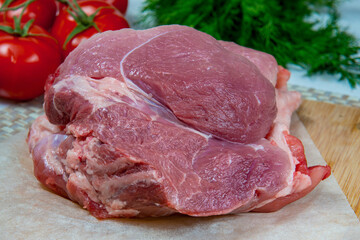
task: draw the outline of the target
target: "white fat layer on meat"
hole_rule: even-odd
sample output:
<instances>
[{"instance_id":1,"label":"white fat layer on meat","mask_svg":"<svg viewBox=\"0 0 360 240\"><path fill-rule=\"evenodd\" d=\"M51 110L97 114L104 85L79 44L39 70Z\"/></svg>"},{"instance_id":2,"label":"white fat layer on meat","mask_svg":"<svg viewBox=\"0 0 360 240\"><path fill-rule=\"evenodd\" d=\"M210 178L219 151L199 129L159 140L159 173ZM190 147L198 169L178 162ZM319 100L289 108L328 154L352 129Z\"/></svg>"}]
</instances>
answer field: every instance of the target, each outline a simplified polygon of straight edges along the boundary
<instances>
[{"instance_id":1,"label":"white fat layer on meat","mask_svg":"<svg viewBox=\"0 0 360 240\"><path fill-rule=\"evenodd\" d=\"M93 107L92 112L94 112L99 109L108 107L116 103L122 103L130 105L132 107L142 110L148 108L149 103L151 106L152 114L148 114L154 122L160 117L159 114L165 115L167 121L181 128L199 135L208 140L211 136L211 135L203 133L187 126L181 122L174 116L172 112L148 95L149 98L143 98L143 95L137 95L137 92L132 91L124 82L114 78L108 77L104 78L99 81L88 77L78 76L71 76L54 85L55 92L57 92L64 88L69 88L71 85L72 90L80 94L83 98L91 103ZM86 135L86 129L76 128L69 126L68 131L76 131L81 135ZM126 101L122 100L122 97L126 97L130 99L130 101Z\"/></svg>"},{"instance_id":2,"label":"white fat layer on meat","mask_svg":"<svg viewBox=\"0 0 360 240\"><path fill-rule=\"evenodd\" d=\"M187 180L191 179L192 184L191 185L191 186L194 191L196 187L198 190L194 192L190 191L188 191L192 193L186 197L184 201L190 200L195 194L201 193L200 187L201 185L202 178L197 175L196 173L192 173L189 177L188 174L190 173L185 174L184 172L183 177L182 181L177 185L180 186L185 183L187 183L186 179ZM180 195L178 190L174 185L173 188L173 193L167 198L171 198L171 202L175 203L175 206L180 206ZM180 191L180 193L183 193L183 191Z\"/></svg>"},{"instance_id":3,"label":"white fat layer on meat","mask_svg":"<svg viewBox=\"0 0 360 240\"><path fill-rule=\"evenodd\" d=\"M140 212L136 210L132 209L122 209L126 207L127 203L126 201L121 201L117 199L111 199L112 197L117 195L118 192L125 188L136 185L140 183L148 185L159 184L157 177L158 175L156 171L152 170L153 171L139 172L125 175L122 177L115 177L103 179L97 179L97 175L92 177L92 183L94 187L99 194L98 197L102 197L99 200L105 207L108 213L113 216L121 216L125 215L134 216L138 215Z\"/></svg>"},{"instance_id":4,"label":"white fat layer on meat","mask_svg":"<svg viewBox=\"0 0 360 240\"><path fill-rule=\"evenodd\" d=\"M259 106L261 103L261 102L259 98L255 92L254 96L256 99Z\"/></svg>"},{"instance_id":5,"label":"white fat layer on meat","mask_svg":"<svg viewBox=\"0 0 360 240\"><path fill-rule=\"evenodd\" d=\"M116 102L124 102L118 97L114 94L108 94L111 93L117 93L121 95L125 95L133 101L136 102L135 96L130 92L125 83L114 78L108 77L101 80L95 80L89 77L73 75L69 77L60 81L53 86L55 91L55 93L60 91L62 89L66 89L71 88L75 92L79 94L86 100L93 105L93 111L96 109L108 107ZM54 106L56 107L56 103Z\"/></svg>"},{"instance_id":6,"label":"white fat layer on meat","mask_svg":"<svg viewBox=\"0 0 360 240\"><path fill-rule=\"evenodd\" d=\"M126 188L130 186L137 185L138 183L142 183L150 186L159 182L154 178L155 170L145 171L138 172L131 174L127 174L122 177L106 177L106 179L100 179L96 176L93 176L93 185L95 189L99 192L102 200L105 204L106 199L108 199L116 195L119 190Z\"/></svg>"},{"instance_id":7,"label":"white fat layer on meat","mask_svg":"<svg viewBox=\"0 0 360 240\"><path fill-rule=\"evenodd\" d=\"M181 184L185 183L186 178L186 174L182 172L182 178L180 182L179 180L179 185L183 185Z\"/></svg>"},{"instance_id":8,"label":"white fat layer on meat","mask_svg":"<svg viewBox=\"0 0 360 240\"><path fill-rule=\"evenodd\" d=\"M91 200L95 202L99 202L98 195L93 187L90 183L86 176L82 173L78 171L75 171L69 174L68 184L70 182L74 184L77 188L83 190L88 196ZM70 196L71 198L73 197L71 196Z\"/></svg>"},{"instance_id":9,"label":"white fat layer on meat","mask_svg":"<svg viewBox=\"0 0 360 240\"><path fill-rule=\"evenodd\" d=\"M77 168L79 152L77 151L82 148L75 143L74 148L68 151L66 161L63 163L67 166L66 170L69 175L68 181L76 185L76 187L85 191L88 196L92 201L104 204L105 207L109 214L113 216L124 216L122 215L135 216L141 212L131 209L121 209L126 206L127 202L109 198L116 195L113 189L119 189L128 187L140 183L140 182L148 185L157 184L163 180L155 170L144 172L139 172L126 175L123 177L117 177L102 179L103 175L100 180L96 174L88 178L81 172L76 170ZM52 155L46 157L56 164L61 164L55 161L57 159ZM89 140L89 144L95 144L95 139ZM61 166L56 166L56 169L62 169Z\"/></svg>"},{"instance_id":10,"label":"white fat layer on meat","mask_svg":"<svg viewBox=\"0 0 360 240\"><path fill-rule=\"evenodd\" d=\"M127 202L126 201L122 201L118 199L114 199L112 200L106 200L106 205L109 205L111 209L118 210L120 210L124 208L127 204Z\"/></svg>"},{"instance_id":11,"label":"white fat layer on meat","mask_svg":"<svg viewBox=\"0 0 360 240\"><path fill-rule=\"evenodd\" d=\"M299 106L300 102L300 97L298 93L294 92L290 92L285 89L276 89L276 97L278 112L277 116L274 122L272 133L269 140L275 142L279 148L286 152L291 166L290 167L289 175L287 177L287 186L276 194L274 197L263 202L253 208L258 208L267 204L273 201L278 198L283 197L292 193L301 191L311 185L311 180L310 176L298 172L294 174L296 165L298 161L292 154L286 141L284 134L284 132L289 132L291 116L294 110Z\"/></svg>"},{"instance_id":12,"label":"white fat layer on meat","mask_svg":"<svg viewBox=\"0 0 360 240\"><path fill-rule=\"evenodd\" d=\"M70 169L72 169L77 170L78 168L79 161L80 151L79 151L75 148L72 149L67 152L67 154L66 159L62 160L64 161L64 165Z\"/></svg>"},{"instance_id":13,"label":"white fat layer on meat","mask_svg":"<svg viewBox=\"0 0 360 240\"><path fill-rule=\"evenodd\" d=\"M76 126L75 124L75 126L70 124L66 126L66 134L76 133L76 136L85 136L90 133L90 129L84 128L80 126Z\"/></svg>"},{"instance_id":14,"label":"white fat layer on meat","mask_svg":"<svg viewBox=\"0 0 360 240\"><path fill-rule=\"evenodd\" d=\"M310 176L306 175L307 174L303 174L300 172L296 172L294 178L293 188L293 192L299 192L305 189L309 186L310 186L312 182Z\"/></svg>"},{"instance_id":15,"label":"white fat layer on meat","mask_svg":"<svg viewBox=\"0 0 360 240\"><path fill-rule=\"evenodd\" d=\"M29 137L29 143L32 147L33 154L43 159L43 163L45 164L47 169L49 169L54 172L58 175L64 175L64 170L60 161L58 160L60 159L58 155L57 148L58 144L64 139L63 135L54 134L56 135L51 135L51 132L45 130L41 125L42 122L37 122L38 125L36 130L31 129ZM40 141L43 139L48 141ZM40 137L37 135L39 133ZM39 130L42 129L43 131Z\"/></svg>"},{"instance_id":16,"label":"white fat layer on meat","mask_svg":"<svg viewBox=\"0 0 360 240\"><path fill-rule=\"evenodd\" d=\"M105 205L105 207L108 213L112 216L116 217L129 216L134 217L138 215L139 215L140 211L133 209L113 209L112 206Z\"/></svg>"},{"instance_id":17,"label":"white fat layer on meat","mask_svg":"<svg viewBox=\"0 0 360 240\"><path fill-rule=\"evenodd\" d=\"M113 169L124 169L127 167L133 166L134 163L141 162L141 160L137 158L135 158L130 155L114 159L112 162L105 165L102 163L97 161L96 159L102 159L100 152L91 150L92 149L98 144L98 139L94 138L93 138L89 140L87 138L86 149L90 149L90 151L83 151L82 154L84 158L85 160L86 158L86 165L85 170L87 174L92 175L96 172L100 171L103 172L111 171ZM74 149L77 148L81 149L82 148L78 143L74 142ZM110 151L115 153L116 149L109 145Z\"/></svg>"},{"instance_id":18,"label":"white fat layer on meat","mask_svg":"<svg viewBox=\"0 0 360 240\"><path fill-rule=\"evenodd\" d=\"M47 168L53 171L58 175L63 175L64 172L61 164L58 160L54 151L52 148L48 148L48 149L44 155L43 154L43 159L44 157L45 161L42 161L46 164L46 168Z\"/></svg>"},{"instance_id":19,"label":"white fat layer on meat","mask_svg":"<svg viewBox=\"0 0 360 240\"><path fill-rule=\"evenodd\" d=\"M35 147L41 139L42 139L54 133L60 132L60 128L57 126L50 123L45 115L42 115L35 120L31 127L29 132L28 143L30 151L33 151Z\"/></svg>"},{"instance_id":20,"label":"white fat layer on meat","mask_svg":"<svg viewBox=\"0 0 360 240\"><path fill-rule=\"evenodd\" d=\"M28 142L30 149L31 153L41 158L47 169L52 171L58 175L62 177L65 182L68 180L63 167L63 163L61 157L58 156L57 147L61 142L68 137L61 134L53 134L60 131L58 127L54 125L50 124L45 115L44 115L37 118L33 124L31 128L29 133ZM47 141L42 141L44 139Z\"/></svg>"},{"instance_id":21,"label":"white fat layer on meat","mask_svg":"<svg viewBox=\"0 0 360 240\"><path fill-rule=\"evenodd\" d=\"M285 188L276 194L275 197L268 199L255 206L255 207L252 209L261 207L277 199L277 198L285 196L291 193L298 192L300 192L310 186L312 182L310 176L303 174L299 172L296 172L292 182L291 185L286 188Z\"/></svg>"},{"instance_id":22,"label":"white fat layer on meat","mask_svg":"<svg viewBox=\"0 0 360 240\"><path fill-rule=\"evenodd\" d=\"M56 111L59 116L63 116L63 112L60 110L59 109L55 101L55 98L52 98L52 105L53 107Z\"/></svg>"},{"instance_id":23,"label":"white fat layer on meat","mask_svg":"<svg viewBox=\"0 0 360 240\"><path fill-rule=\"evenodd\" d=\"M185 125L178 125L182 128L194 133L199 135L206 139L208 141L210 137L211 139L212 135L210 134L203 133L192 128L184 126Z\"/></svg>"},{"instance_id":24,"label":"white fat layer on meat","mask_svg":"<svg viewBox=\"0 0 360 240\"><path fill-rule=\"evenodd\" d=\"M127 53L120 62L120 71L128 87L130 88L149 99L153 98L146 93L129 79L125 76L123 65L124 62L128 56L138 49L144 46L153 40L159 37L168 33L172 32L174 31L166 31L155 36L142 43Z\"/></svg>"},{"instance_id":25,"label":"white fat layer on meat","mask_svg":"<svg viewBox=\"0 0 360 240\"><path fill-rule=\"evenodd\" d=\"M264 150L264 146L262 145L252 144L248 144L246 145L254 149L254 151L257 151L262 150L263 151Z\"/></svg>"}]
</instances>

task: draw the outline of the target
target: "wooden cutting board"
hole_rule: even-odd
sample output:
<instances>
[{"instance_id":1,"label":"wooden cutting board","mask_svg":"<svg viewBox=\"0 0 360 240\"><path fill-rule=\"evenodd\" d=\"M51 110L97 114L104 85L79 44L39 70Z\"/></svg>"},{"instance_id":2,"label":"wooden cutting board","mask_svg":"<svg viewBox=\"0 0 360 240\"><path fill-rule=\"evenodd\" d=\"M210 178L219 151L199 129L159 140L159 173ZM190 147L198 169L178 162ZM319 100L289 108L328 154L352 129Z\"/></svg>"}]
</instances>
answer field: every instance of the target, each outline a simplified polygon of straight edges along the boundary
<instances>
[{"instance_id":1,"label":"wooden cutting board","mask_svg":"<svg viewBox=\"0 0 360 240\"><path fill-rule=\"evenodd\" d=\"M327 163L332 169L333 174L347 198L352 208L360 221L360 108L351 107L307 100L304 100L297 112L299 117L305 126L312 139Z\"/></svg>"}]
</instances>

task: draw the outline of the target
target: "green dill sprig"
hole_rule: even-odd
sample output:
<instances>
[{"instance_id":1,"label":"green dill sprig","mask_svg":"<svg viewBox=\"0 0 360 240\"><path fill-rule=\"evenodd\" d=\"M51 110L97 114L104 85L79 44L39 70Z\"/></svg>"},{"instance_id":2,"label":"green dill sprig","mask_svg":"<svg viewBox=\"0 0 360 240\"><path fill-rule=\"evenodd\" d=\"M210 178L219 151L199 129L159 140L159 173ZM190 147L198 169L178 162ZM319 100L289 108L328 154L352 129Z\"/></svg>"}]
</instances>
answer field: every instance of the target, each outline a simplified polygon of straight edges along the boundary
<instances>
[{"instance_id":1,"label":"green dill sprig","mask_svg":"<svg viewBox=\"0 0 360 240\"><path fill-rule=\"evenodd\" d=\"M185 1L177 0L146 0L144 10L145 15L144 22L150 17L155 19L157 25L176 24L187 25L209 34L218 39L235 42L242 45L272 54L277 60L280 65L294 64L300 66L306 70L308 75L320 73L339 74L339 80L347 80L353 88L360 84L359 44L356 38L338 25L339 16L337 9L339 0L295 0L291 1L283 0L189 0ZM322 22L316 19L318 15L327 16L327 20Z\"/></svg>"}]
</instances>

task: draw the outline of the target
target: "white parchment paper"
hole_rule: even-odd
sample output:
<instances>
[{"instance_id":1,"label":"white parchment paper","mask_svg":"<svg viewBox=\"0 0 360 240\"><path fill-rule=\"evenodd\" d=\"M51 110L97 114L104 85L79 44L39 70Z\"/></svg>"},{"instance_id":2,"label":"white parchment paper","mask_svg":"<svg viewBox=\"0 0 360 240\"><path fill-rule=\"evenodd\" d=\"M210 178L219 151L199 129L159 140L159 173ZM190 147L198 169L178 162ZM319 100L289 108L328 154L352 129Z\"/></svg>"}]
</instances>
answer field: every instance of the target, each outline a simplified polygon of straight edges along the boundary
<instances>
[{"instance_id":1,"label":"white parchment paper","mask_svg":"<svg viewBox=\"0 0 360 240\"><path fill-rule=\"evenodd\" d=\"M160 218L132 219L112 219L99 221L78 205L49 191L38 182L33 175L33 166L25 142L26 132L14 136L5 142L0 143L0 239L152 239L156 240L165 239L207 239L252 239L261 240L302 239L306 240L315 239L336 239L355 240L360 239L360 223L333 176L322 182L315 190L305 197L274 213L246 213L242 214L200 218L189 217L180 215ZM321 164L326 165L298 117L293 116L292 133L303 141L305 148L309 165Z\"/></svg>"}]
</instances>

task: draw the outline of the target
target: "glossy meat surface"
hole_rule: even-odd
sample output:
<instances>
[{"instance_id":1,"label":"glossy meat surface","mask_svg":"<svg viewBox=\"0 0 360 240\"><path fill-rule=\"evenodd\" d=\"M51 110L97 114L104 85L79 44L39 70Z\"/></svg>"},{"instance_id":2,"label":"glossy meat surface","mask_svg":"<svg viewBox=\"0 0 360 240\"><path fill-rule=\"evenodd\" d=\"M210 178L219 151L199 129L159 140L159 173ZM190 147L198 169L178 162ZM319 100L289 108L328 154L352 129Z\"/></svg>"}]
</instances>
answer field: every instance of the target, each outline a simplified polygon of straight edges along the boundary
<instances>
[{"instance_id":1,"label":"glossy meat surface","mask_svg":"<svg viewBox=\"0 0 360 240\"><path fill-rule=\"evenodd\" d=\"M60 68L54 82L61 81L68 74L86 76L96 79L111 77L124 81L127 86L142 94L146 94L171 110L179 119L197 130L211 134L219 138L242 143L250 143L265 137L276 115L275 89L267 78L261 73L258 67L238 52L224 47L222 43L206 34L187 27L175 26L164 26L143 31L128 30L104 33L98 35L75 50ZM53 96L54 88L51 86L46 96L45 108L50 121L55 124L65 124L70 120L67 115L68 111L58 112L53 110L65 104L66 98ZM267 56L266 63L276 67L273 71L277 72L277 65L275 60L264 53L256 52Z\"/></svg>"},{"instance_id":2,"label":"glossy meat surface","mask_svg":"<svg viewBox=\"0 0 360 240\"><path fill-rule=\"evenodd\" d=\"M98 218L162 216L169 215L177 212L194 216L207 216L250 211L274 211L305 195L330 173L329 168L320 166L308 168L301 142L289 133L291 113L300 105L300 94L286 90L286 82L290 76L288 71L277 66L275 59L270 55L229 43L218 41L205 34L187 27L177 26L164 26L143 31L125 30L100 34L85 42L71 54L46 86L45 104L46 116L39 117L30 129L28 143L34 162L34 172L38 180L59 194L76 201Z\"/></svg>"}]
</instances>

